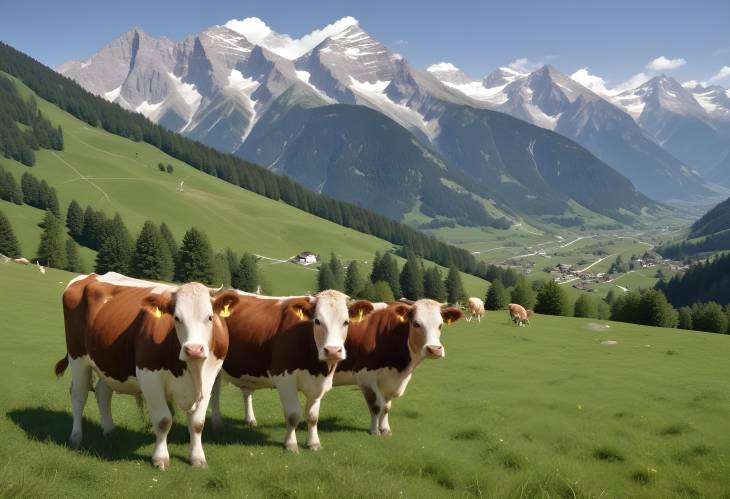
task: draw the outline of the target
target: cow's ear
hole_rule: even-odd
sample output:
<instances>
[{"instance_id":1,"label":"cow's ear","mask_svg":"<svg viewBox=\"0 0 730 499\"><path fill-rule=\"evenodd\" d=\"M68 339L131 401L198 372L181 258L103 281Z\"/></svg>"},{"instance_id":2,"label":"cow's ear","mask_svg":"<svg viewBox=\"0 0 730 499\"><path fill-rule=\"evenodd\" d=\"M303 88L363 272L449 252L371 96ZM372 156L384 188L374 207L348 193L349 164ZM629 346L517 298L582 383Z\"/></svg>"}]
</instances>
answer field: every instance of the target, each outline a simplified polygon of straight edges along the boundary
<instances>
[{"instance_id":1,"label":"cow's ear","mask_svg":"<svg viewBox=\"0 0 730 499\"><path fill-rule=\"evenodd\" d=\"M411 306L403 303L400 303L396 305L391 309L396 316L400 322L407 322L410 318Z\"/></svg>"},{"instance_id":2,"label":"cow's ear","mask_svg":"<svg viewBox=\"0 0 730 499\"><path fill-rule=\"evenodd\" d=\"M239 302L239 295L234 291L229 290L217 294L211 297L212 304L214 313L224 318L229 317L236 306Z\"/></svg>"},{"instance_id":3,"label":"cow's ear","mask_svg":"<svg viewBox=\"0 0 730 499\"><path fill-rule=\"evenodd\" d=\"M464 314L463 311L458 308L454 307L450 307L442 309L441 314L443 319L446 324L450 324L457 321L462 318Z\"/></svg>"},{"instance_id":4,"label":"cow's ear","mask_svg":"<svg viewBox=\"0 0 730 499\"><path fill-rule=\"evenodd\" d=\"M358 322L362 320L364 316L370 314L374 309L374 307L370 301L364 300L358 300L350 305L348 309L349 316L353 321Z\"/></svg>"},{"instance_id":5,"label":"cow's ear","mask_svg":"<svg viewBox=\"0 0 730 499\"><path fill-rule=\"evenodd\" d=\"M302 321L313 320L315 308L315 303L308 298L298 298L290 301L287 306L289 312L293 314Z\"/></svg>"},{"instance_id":6,"label":"cow's ear","mask_svg":"<svg viewBox=\"0 0 730 499\"><path fill-rule=\"evenodd\" d=\"M151 294L145 297L142 301L142 308L157 318L161 318L163 314L173 314L173 301L171 293L164 293L162 294Z\"/></svg>"}]
</instances>

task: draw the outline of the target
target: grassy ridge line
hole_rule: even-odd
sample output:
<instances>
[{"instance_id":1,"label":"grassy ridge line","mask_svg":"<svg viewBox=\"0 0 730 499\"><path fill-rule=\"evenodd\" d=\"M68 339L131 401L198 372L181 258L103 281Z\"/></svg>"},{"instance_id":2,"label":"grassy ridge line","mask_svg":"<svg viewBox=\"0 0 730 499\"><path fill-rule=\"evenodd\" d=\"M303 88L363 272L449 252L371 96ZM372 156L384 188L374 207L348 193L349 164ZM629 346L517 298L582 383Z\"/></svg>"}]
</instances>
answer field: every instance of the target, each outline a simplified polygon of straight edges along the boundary
<instances>
[{"instance_id":1,"label":"grassy ridge line","mask_svg":"<svg viewBox=\"0 0 730 499\"><path fill-rule=\"evenodd\" d=\"M204 429L204 443L210 469L191 471L186 461L188 436L183 413L178 410L170 437L171 469L161 474L149 464L155 436L129 396L115 396L112 403L118 434L102 438L97 407L92 396L87 403L84 448L75 451L66 445L71 426L68 375L60 381L53 378L52 367L64 350L60 294L72 274L50 269L46 276L27 266L0 264L0 313L4 325L0 332L8 362L0 363L0 379L7 380L0 398L6 417L0 419L0 491L7 496L84 496L97 489L108 495L138 496L152 492L181 498L206 494L263 496L444 497L727 497L730 493L730 433L726 432L730 401L726 380L730 377L730 337L606 322L609 328L595 328L596 321L536 315L530 328L516 328L508 323L506 311L488 312L481 324L459 322L442 333L447 355L443 361L424 362L418 369L404 397L394 402L390 418L394 434L390 439L368 436L369 417L360 392L354 387L337 387L323 399L319 431L324 450L291 456L280 449L284 428L278 396L270 390L256 392L257 428L243 426L240 393L229 386L223 389L222 407L226 429L220 435ZM600 345L604 339L616 340L617 346Z\"/></svg>"},{"instance_id":2,"label":"grassy ridge line","mask_svg":"<svg viewBox=\"0 0 730 499\"><path fill-rule=\"evenodd\" d=\"M467 251L437 240L412 228L354 205L317 194L286 177L276 175L265 169L230 154L225 154L179 135L151 122L142 115L130 112L84 90L81 86L4 43L0 42L0 70L19 78L39 95L95 127L99 126L112 133L148 143L200 170L276 200L280 199L293 206L318 216L369 234L373 234L396 244L409 246L417 253L444 266L455 265L462 271L474 273L477 261Z\"/></svg>"},{"instance_id":3,"label":"grassy ridge line","mask_svg":"<svg viewBox=\"0 0 730 499\"><path fill-rule=\"evenodd\" d=\"M132 141L90 126L41 98L36 97L39 109L52 123L64 127L65 151L36 150L37 164L30 169L13 160L2 159L3 166L19 180L23 172L29 172L56 188L64 215L69 202L74 198L83 206L89 204L112 215L118 211L134 235L147 219L167 222L178 241L189 227L196 226L207 233L216 252L228 246L241 252L245 250L277 259L285 259L303 250L310 250L326 256L333 250L344 260L359 260L370 264L375 251L385 251L391 248L391 244L376 237L360 233L238 187L193 168L146 143ZM314 269L284 263L262 265L275 294L301 293L316 290ZM43 217L41 210L0 201L0 208L8 215L21 243L24 255L32 258L37 247L41 231L37 224ZM485 293L486 281L467 274L462 274L467 291L479 297ZM27 98L34 94L28 87L13 78L21 95ZM83 247L82 255L88 264L93 264L95 253ZM157 166L160 162L175 166L172 174L160 172ZM184 181L183 192L178 192L178 182Z\"/></svg>"}]
</instances>

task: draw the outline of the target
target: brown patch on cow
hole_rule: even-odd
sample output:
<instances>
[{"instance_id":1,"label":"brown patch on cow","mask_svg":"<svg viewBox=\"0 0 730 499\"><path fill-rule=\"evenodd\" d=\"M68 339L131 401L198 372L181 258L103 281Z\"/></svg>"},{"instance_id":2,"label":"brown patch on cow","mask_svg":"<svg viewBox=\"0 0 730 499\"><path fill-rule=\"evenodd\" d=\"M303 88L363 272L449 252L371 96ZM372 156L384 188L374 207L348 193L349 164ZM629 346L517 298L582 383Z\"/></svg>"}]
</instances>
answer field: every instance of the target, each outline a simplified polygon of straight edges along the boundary
<instances>
[{"instance_id":1,"label":"brown patch on cow","mask_svg":"<svg viewBox=\"0 0 730 499\"><path fill-rule=\"evenodd\" d=\"M287 416L287 423L288 427L296 427L298 424L300 418L298 414L291 414Z\"/></svg>"},{"instance_id":2,"label":"brown patch on cow","mask_svg":"<svg viewBox=\"0 0 730 499\"><path fill-rule=\"evenodd\" d=\"M526 319L531 316L524 307L518 304L508 304L508 310L510 317L510 319L514 321L519 320L521 321Z\"/></svg>"},{"instance_id":3,"label":"brown patch on cow","mask_svg":"<svg viewBox=\"0 0 730 499\"><path fill-rule=\"evenodd\" d=\"M159 431L165 433L169 431L171 427L172 423L171 418L167 417L163 417L157 424L157 427Z\"/></svg>"},{"instance_id":4,"label":"brown patch on cow","mask_svg":"<svg viewBox=\"0 0 730 499\"><path fill-rule=\"evenodd\" d=\"M399 317L408 312L409 306L397 302L384 309L374 311L363 318L362 322L350 324L345 345L348 357L338 365L338 371L358 371L362 369L367 369L371 370L390 367L402 371L406 369L411 360L408 344L410 325L408 321L402 322Z\"/></svg>"},{"instance_id":5,"label":"brown patch on cow","mask_svg":"<svg viewBox=\"0 0 730 499\"><path fill-rule=\"evenodd\" d=\"M317 417L308 417L308 424L311 426L317 425L318 419Z\"/></svg>"},{"instance_id":6,"label":"brown patch on cow","mask_svg":"<svg viewBox=\"0 0 730 499\"><path fill-rule=\"evenodd\" d=\"M204 422L194 422L192 426L195 433L202 433L204 426Z\"/></svg>"},{"instance_id":7,"label":"brown patch on cow","mask_svg":"<svg viewBox=\"0 0 730 499\"><path fill-rule=\"evenodd\" d=\"M455 307L447 307L449 308L442 309L441 313L443 321L447 324L450 324L457 321L461 319L464 315L463 311Z\"/></svg>"},{"instance_id":8,"label":"brown patch on cow","mask_svg":"<svg viewBox=\"0 0 730 499\"><path fill-rule=\"evenodd\" d=\"M305 298L291 298L280 301L240 295L238 302L229 317L225 319L229 335L229 344L223 367L226 373L234 377L246 376L265 377L291 372L297 369L308 371L311 375L327 375L331 367L325 362L319 361L311 317L314 312L314 305ZM305 319L299 317L299 310Z\"/></svg>"}]
</instances>

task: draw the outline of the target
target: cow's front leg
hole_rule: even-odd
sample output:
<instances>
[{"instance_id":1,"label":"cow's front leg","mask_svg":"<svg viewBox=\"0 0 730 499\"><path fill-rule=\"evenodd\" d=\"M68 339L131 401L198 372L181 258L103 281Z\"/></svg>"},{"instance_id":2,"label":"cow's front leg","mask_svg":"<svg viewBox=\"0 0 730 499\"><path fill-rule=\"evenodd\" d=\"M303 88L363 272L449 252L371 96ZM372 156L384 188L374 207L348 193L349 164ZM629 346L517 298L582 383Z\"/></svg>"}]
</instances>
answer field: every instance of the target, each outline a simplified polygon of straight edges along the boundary
<instances>
[{"instance_id":1,"label":"cow's front leg","mask_svg":"<svg viewBox=\"0 0 730 499\"><path fill-rule=\"evenodd\" d=\"M211 420L213 430L218 431L223 430L223 425L220 407L220 395L222 382L220 372L216 377L211 392L210 402L212 411Z\"/></svg>"},{"instance_id":2,"label":"cow's front leg","mask_svg":"<svg viewBox=\"0 0 730 499\"><path fill-rule=\"evenodd\" d=\"M371 417L370 434L375 435L380 435L380 417L383 406L382 402L382 398L377 387L373 387L365 384L360 386L362 392L366 401Z\"/></svg>"},{"instance_id":3,"label":"cow's front leg","mask_svg":"<svg viewBox=\"0 0 730 499\"><path fill-rule=\"evenodd\" d=\"M285 449L298 454L298 445L296 435L296 429L300 419L301 411L301 405L298 398L298 389L296 377L287 373L282 375L273 376L273 382L276 387L280 397L284 413L286 424L286 434L284 444Z\"/></svg>"},{"instance_id":4,"label":"cow's front leg","mask_svg":"<svg viewBox=\"0 0 730 499\"><path fill-rule=\"evenodd\" d=\"M317 451L321 449L317 426L319 416L319 412L321 397L314 398L307 398L306 410L308 427L308 440L307 444L308 448L314 451Z\"/></svg>"},{"instance_id":5,"label":"cow's front leg","mask_svg":"<svg viewBox=\"0 0 730 499\"><path fill-rule=\"evenodd\" d=\"M113 391L104 380L99 379L95 387L95 394L99 408L101 424L104 436L110 435L115 429L112 417L111 406Z\"/></svg>"},{"instance_id":6,"label":"cow's front leg","mask_svg":"<svg viewBox=\"0 0 730 499\"><path fill-rule=\"evenodd\" d=\"M243 387L242 386L241 391L244 401L245 415L244 422L250 426L255 427L257 424L253 408L253 403L252 398L253 390Z\"/></svg>"},{"instance_id":7,"label":"cow's front leg","mask_svg":"<svg viewBox=\"0 0 730 499\"><path fill-rule=\"evenodd\" d=\"M202 444L202 433L204 426L206 413L209 401L209 395L204 395L203 399L199 402L195 410L187 413L188 426L190 438L189 461L192 467L207 468L207 464Z\"/></svg>"},{"instance_id":8,"label":"cow's front leg","mask_svg":"<svg viewBox=\"0 0 730 499\"><path fill-rule=\"evenodd\" d=\"M389 415L391 407L391 400L387 400L383 406L379 420L379 425L380 435L387 436L391 436L392 434L389 424Z\"/></svg>"},{"instance_id":9,"label":"cow's front leg","mask_svg":"<svg viewBox=\"0 0 730 499\"><path fill-rule=\"evenodd\" d=\"M162 470L168 469L170 461L167 443L167 436L172 425L172 416L165 395L164 385L161 379L153 373L137 370L138 379L146 402L149 409L151 421L154 427L156 438L156 442L152 457L152 462L154 466Z\"/></svg>"}]
</instances>

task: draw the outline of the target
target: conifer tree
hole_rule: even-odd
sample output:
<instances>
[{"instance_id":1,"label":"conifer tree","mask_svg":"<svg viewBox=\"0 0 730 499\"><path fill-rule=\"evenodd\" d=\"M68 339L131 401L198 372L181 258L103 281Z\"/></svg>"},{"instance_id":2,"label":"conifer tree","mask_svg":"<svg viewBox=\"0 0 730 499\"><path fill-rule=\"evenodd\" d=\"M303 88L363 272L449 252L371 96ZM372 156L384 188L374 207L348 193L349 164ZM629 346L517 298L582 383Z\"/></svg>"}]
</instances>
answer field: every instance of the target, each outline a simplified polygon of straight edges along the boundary
<instances>
[{"instance_id":1,"label":"conifer tree","mask_svg":"<svg viewBox=\"0 0 730 499\"><path fill-rule=\"evenodd\" d=\"M335 277L329 264L324 263L319 269L318 278L318 288L319 292L330 289L335 289L337 284Z\"/></svg>"},{"instance_id":2,"label":"conifer tree","mask_svg":"<svg viewBox=\"0 0 730 499\"><path fill-rule=\"evenodd\" d=\"M167 244L156 225L151 221L147 220L144 224L136 241L131 263L130 274L135 277L146 279L169 281L173 276L173 261Z\"/></svg>"},{"instance_id":3,"label":"conifer tree","mask_svg":"<svg viewBox=\"0 0 730 499\"><path fill-rule=\"evenodd\" d=\"M172 233L167 224L163 222L160 227L160 231L162 236L166 242L171 255L175 260L178 250L178 246L176 241Z\"/></svg>"},{"instance_id":4,"label":"conifer tree","mask_svg":"<svg viewBox=\"0 0 730 499\"><path fill-rule=\"evenodd\" d=\"M519 304L528 309L534 308L536 299L535 298L535 293L530 284L525 277L521 275L518 278L515 287L511 290L510 299L512 303Z\"/></svg>"},{"instance_id":5,"label":"conifer tree","mask_svg":"<svg viewBox=\"0 0 730 499\"><path fill-rule=\"evenodd\" d=\"M77 243L73 239L69 238L66 241L66 270L77 273L85 273L86 271L85 265L79 254L78 247Z\"/></svg>"},{"instance_id":6,"label":"conifer tree","mask_svg":"<svg viewBox=\"0 0 730 499\"><path fill-rule=\"evenodd\" d=\"M441 303L446 302L448 298L444 279L438 267L433 266L424 272L424 296L437 301Z\"/></svg>"},{"instance_id":7,"label":"conifer tree","mask_svg":"<svg viewBox=\"0 0 730 499\"><path fill-rule=\"evenodd\" d=\"M386 281L379 281L374 284L375 301L380 302L390 302L395 300L394 295L390 286Z\"/></svg>"},{"instance_id":8,"label":"conifer tree","mask_svg":"<svg viewBox=\"0 0 730 499\"><path fill-rule=\"evenodd\" d=\"M356 261L351 261L348 266L345 277L345 293L354 298L361 298L360 293L364 288L367 281L361 269L361 265Z\"/></svg>"},{"instance_id":9,"label":"conifer tree","mask_svg":"<svg viewBox=\"0 0 730 499\"><path fill-rule=\"evenodd\" d=\"M66 267L66 250L63 241L62 226L58 218L49 210L47 210L43 222L43 229L39 246L37 252L37 260L44 266L62 269Z\"/></svg>"},{"instance_id":10,"label":"conifer tree","mask_svg":"<svg viewBox=\"0 0 730 499\"><path fill-rule=\"evenodd\" d=\"M1 210L0 212L0 253L11 258L20 258L21 254L20 246L9 220Z\"/></svg>"},{"instance_id":11,"label":"conifer tree","mask_svg":"<svg viewBox=\"0 0 730 499\"><path fill-rule=\"evenodd\" d=\"M464 301L466 298L466 293L464 289L460 273L455 266L451 266L445 281L445 284L447 292L447 298L449 303L456 303Z\"/></svg>"},{"instance_id":12,"label":"conifer tree","mask_svg":"<svg viewBox=\"0 0 730 499\"><path fill-rule=\"evenodd\" d=\"M596 303L589 295L585 294L581 294L575 302L574 305L574 311L573 315L576 317L591 318L597 318L598 314L598 311Z\"/></svg>"},{"instance_id":13,"label":"conifer tree","mask_svg":"<svg viewBox=\"0 0 730 499\"><path fill-rule=\"evenodd\" d=\"M565 316L570 315L571 309L568 297L564 290L554 281L550 280L545 283L540 289L537 294L537 302L534 310L538 313L550 315L561 315Z\"/></svg>"},{"instance_id":14,"label":"conifer tree","mask_svg":"<svg viewBox=\"0 0 730 499\"><path fill-rule=\"evenodd\" d=\"M78 240L82 237L84 225L84 213L80 205L73 199L68 206L66 220L66 226L72 238Z\"/></svg>"},{"instance_id":15,"label":"conifer tree","mask_svg":"<svg viewBox=\"0 0 730 499\"><path fill-rule=\"evenodd\" d=\"M399 277L400 290L403 296L412 300L417 300L424 297L424 275L422 263L413 253L409 252L407 260L403 267Z\"/></svg>"},{"instance_id":16,"label":"conifer tree","mask_svg":"<svg viewBox=\"0 0 730 499\"><path fill-rule=\"evenodd\" d=\"M260 275L256 258L253 254L244 253L239 262L237 270L235 274L235 278L232 282L233 287L247 292L255 292L261 283L260 279Z\"/></svg>"},{"instance_id":17,"label":"conifer tree","mask_svg":"<svg viewBox=\"0 0 730 499\"><path fill-rule=\"evenodd\" d=\"M344 291L345 287L345 274L342 263L333 251L331 254L330 260L328 264L332 272L334 280L334 285L332 288L340 291Z\"/></svg>"},{"instance_id":18,"label":"conifer tree","mask_svg":"<svg viewBox=\"0 0 730 499\"><path fill-rule=\"evenodd\" d=\"M196 281L205 284L213 284L214 275L213 254L212 248L206 235L195 228L191 228L185 234L177 254L175 265L175 280L182 282Z\"/></svg>"},{"instance_id":19,"label":"conifer tree","mask_svg":"<svg viewBox=\"0 0 730 499\"><path fill-rule=\"evenodd\" d=\"M501 310L506 308L509 303L510 296L499 278L497 278L491 284L485 297L485 309L490 310Z\"/></svg>"}]
</instances>

